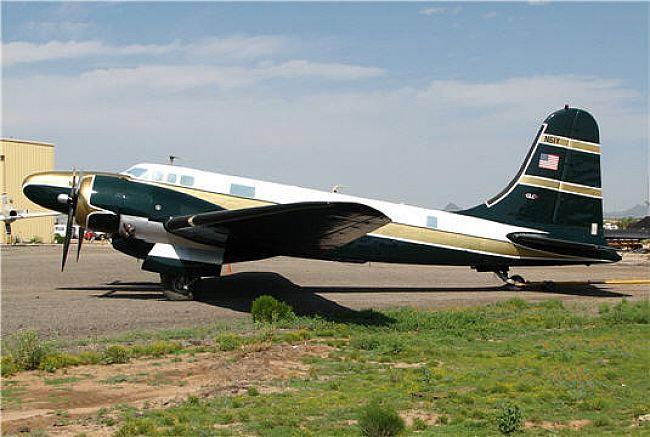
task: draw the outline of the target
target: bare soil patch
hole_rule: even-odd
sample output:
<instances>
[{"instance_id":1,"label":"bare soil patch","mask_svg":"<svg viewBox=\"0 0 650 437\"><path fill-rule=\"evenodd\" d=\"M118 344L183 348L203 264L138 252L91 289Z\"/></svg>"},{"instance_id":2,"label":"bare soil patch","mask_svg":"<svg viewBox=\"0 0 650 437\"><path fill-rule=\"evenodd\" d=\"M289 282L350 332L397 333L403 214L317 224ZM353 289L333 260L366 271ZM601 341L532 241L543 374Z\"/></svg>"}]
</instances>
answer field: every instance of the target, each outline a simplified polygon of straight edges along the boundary
<instances>
[{"instance_id":1,"label":"bare soil patch","mask_svg":"<svg viewBox=\"0 0 650 437\"><path fill-rule=\"evenodd\" d=\"M279 391L283 389L281 382L293 377L301 377L308 373L310 367L301 362L305 356L326 356L331 348L323 345L305 343L298 345L261 345L229 353L219 352L174 355L156 359L134 360L127 364L79 366L52 374L40 371L24 372L4 381L4 388L11 388L9 395L4 397L2 409L2 433L9 434L44 428L51 434L70 435L82 432L97 434L109 434L116 429L99 421L97 415L100 409L110 410L116 406L125 404L138 408L168 407L184 400L189 396L205 397L226 393L236 394L246 392L247 388L254 385L262 392Z\"/></svg>"}]
</instances>

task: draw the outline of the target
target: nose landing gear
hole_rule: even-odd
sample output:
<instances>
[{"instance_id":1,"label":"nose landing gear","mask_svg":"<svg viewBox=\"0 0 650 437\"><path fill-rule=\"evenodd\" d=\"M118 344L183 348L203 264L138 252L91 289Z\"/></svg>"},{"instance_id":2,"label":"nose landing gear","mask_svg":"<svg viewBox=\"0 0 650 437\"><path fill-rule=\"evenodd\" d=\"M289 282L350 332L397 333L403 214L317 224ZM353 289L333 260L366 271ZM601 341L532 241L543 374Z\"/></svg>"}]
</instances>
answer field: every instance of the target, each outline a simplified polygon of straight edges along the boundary
<instances>
[{"instance_id":1,"label":"nose landing gear","mask_svg":"<svg viewBox=\"0 0 650 437\"><path fill-rule=\"evenodd\" d=\"M161 273L160 276L164 295L171 301L189 301L194 299L193 289L194 283L200 278L186 274L181 274Z\"/></svg>"}]
</instances>

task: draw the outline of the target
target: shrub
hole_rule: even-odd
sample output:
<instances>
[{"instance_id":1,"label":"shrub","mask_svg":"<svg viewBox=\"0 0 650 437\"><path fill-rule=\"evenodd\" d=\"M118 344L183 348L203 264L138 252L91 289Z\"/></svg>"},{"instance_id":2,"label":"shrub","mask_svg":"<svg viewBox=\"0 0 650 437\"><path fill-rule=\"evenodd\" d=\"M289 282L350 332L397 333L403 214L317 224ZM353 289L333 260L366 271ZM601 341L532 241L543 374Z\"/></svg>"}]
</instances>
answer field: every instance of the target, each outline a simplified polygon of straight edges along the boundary
<instances>
[{"instance_id":1,"label":"shrub","mask_svg":"<svg viewBox=\"0 0 650 437\"><path fill-rule=\"evenodd\" d=\"M133 356L147 356L158 357L170 354L175 352L181 349L182 345L177 342L163 340L159 340L151 343L143 344L139 344L132 347L131 350Z\"/></svg>"},{"instance_id":2,"label":"shrub","mask_svg":"<svg viewBox=\"0 0 650 437\"><path fill-rule=\"evenodd\" d=\"M274 323L295 320L295 314L291 307L287 304L279 301L271 296L263 295L253 301L251 311L253 321L260 323Z\"/></svg>"},{"instance_id":3,"label":"shrub","mask_svg":"<svg viewBox=\"0 0 650 437\"><path fill-rule=\"evenodd\" d=\"M8 356L3 356L1 360L0 366L1 370L1 376L6 377L14 374L19 370L16 365L12 357Z\"/></svg>"},{"instance_id":4,"label":"shrub","mask_svg":"<svg viewBox=\"0 0 650 437\"><path fill-rule=\"evenodd\" d=\"M35 331L19 331L7 339L4 345L5 351L7 356L11 357L17 370L33 370L38 368L41 362L48 352L49 348L39 340L38 335Z\"/></svg>"},{"instance_id":5,"label":"shrub","mask_svg":"<svg viewBox=\"0 0 650 437\"><path fill-rule=\"evenodd\" d=\"M417 431L422 431L426 430L427 426L427 423L422 419L418 417L415 417L413 421L413 429Z\"/></svg>"},{"instance_id":6,"label":"shrub","mask_svg":"<svg viewBox=\"0 0 650 437\"><path fill-rule=\"evenodd\" d=\"M38 236L33 236L29 239L28 243L33 244L42 244L43 242L42 238Z\"/></svg>"},{"instance_id":7,"label":"shrub","mask_svg":"<svg viewBox=\"0 0 650 437\"><path fill-rule=\"evenodd\" d=\"M242 343L242 339L238 335L231 333L223 333L216 337L215 341L219 350L222 351L232 351L240 347Z\"/></svg>"},{"instance_id":8,"label":"shrub","mask_svg":"<svg viewBox=\"0 0 650 437\"><path fill-rule=\"evenodd\" d=\"M382 406L377 401L373 401L364 407L361 412L359 418L359 425L364 436L373 437L388 437L397 435L404 430L405 426L404 422L395 409L389 406Z\"/></svg>"},{"instance_id":9,"label":"shrub","mask_svg":"<svg viewBox=\"0 0 650 437\"><path fill-rule=\"evenodd\" d=\"M259 396L259 391L256 387L252 386L249 386L247 390L247 394L250 396Z\"/></svg>"},{"instance_id":10,"label":"shrub","mask_svg":"<svg viewBox=\"0 0 650 437\"><path fill-rule=\"evenodd\" d=\"M497 416L497 424L500 431L504 434L509 434L521 430L523 426L523 415L519 407L513 404L505 404Z\"/></svg>"},{"instance_id":11,"label":"shrub","mask_svg":"<svg viewBox=\"0 0 650 437\"><path fill-rule=\"evenodd\" d=\"M107 348L104 352L102 358L102 364L117 364L128 363L130 360L130 356L129 351L126 347L119 345L112 345Z\"/></svg>"},{"instance_id":12,"label":"shrub","mask_svg":"<svg viewBox=\"0 0 650 437\"><path fill-rule=\"evenodd\" d=\"M40 364L39 368L48 372L54 372L58 369L66 367L82 364L78 356L67 354L51 354L44 357Z\"/></svg>"}]
</instances>

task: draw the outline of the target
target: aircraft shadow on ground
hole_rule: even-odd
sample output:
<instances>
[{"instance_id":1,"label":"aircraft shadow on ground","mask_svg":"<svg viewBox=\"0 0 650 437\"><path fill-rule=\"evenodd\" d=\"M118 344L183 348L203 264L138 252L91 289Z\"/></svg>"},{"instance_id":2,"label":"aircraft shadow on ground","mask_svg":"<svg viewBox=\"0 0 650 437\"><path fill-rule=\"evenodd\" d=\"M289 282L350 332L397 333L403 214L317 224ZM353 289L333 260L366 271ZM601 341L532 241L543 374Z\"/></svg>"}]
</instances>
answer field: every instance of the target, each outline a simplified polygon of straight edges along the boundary
<instances>
[{"instance_id":1,"label":"aircraft shadow on ground","mask_svg":"<svg viewBox=\"0 0 650 437\"><path fill-rule=\"evenodd\" d=\"M484 287L409 287L335 286L299 286L282 275L272 272L241 272L218 278L205 279L196 284L195 296L197 300L203 303L248 313L254 300L261 295L270 295L291 305L298 315L318 315L328 320L369 325L387 325L392 321L389 317L372 310L357 311L339 304L320 295L322 293L447 293L503 291L504 287L500 286ZM95 297L103 298L151 300L164 300L159 283L143 282L122 282L117 281L101 286L60 288L67 290L88 290L105 291ZM625 297L629 295L611 291L588 284L534 283L519 292L523 294L532 292L593 297Z\"/></svg>"}]
</instances>

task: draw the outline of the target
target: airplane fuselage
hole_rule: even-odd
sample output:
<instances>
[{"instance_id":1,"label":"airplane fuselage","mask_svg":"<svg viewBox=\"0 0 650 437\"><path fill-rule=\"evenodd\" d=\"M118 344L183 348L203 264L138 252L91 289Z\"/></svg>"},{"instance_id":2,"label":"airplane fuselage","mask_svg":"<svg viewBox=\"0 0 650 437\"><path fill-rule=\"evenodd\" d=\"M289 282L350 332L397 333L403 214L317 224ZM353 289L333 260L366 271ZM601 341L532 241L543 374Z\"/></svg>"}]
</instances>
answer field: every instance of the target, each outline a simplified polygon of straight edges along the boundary
<instances>
[{"instance_id":1,"label":"airplane fuselage","mask_svg":"<svg viewBox=\"0 0 650 437\"><path fill-rule=\"evenodd\" d=\"M87 204L83 205L89 226L99 230L112 231L102 227L128 226L139 223L141 232L135 239L117 238L114 244L118 250L143 259L155 243L183 245L201 248L196 244L168 234L162 225L169 217L222 210L236 210L271 205L311 201L338 202L352 202L370 206L389 217L391 222L344 246L319 254L294 254L297 256L347 262L378 262L435 265L456 265L471 266L487 270L504 266L583 264L599 263L605 260L579 256L560 255L515 244L508 238L508 234L519 232L543 232L535 228L515 226L461 214L287 185L197 170L183 167L154 164L139 164L121 174L87 174L81 189L86 191ZM68 189L70 173L60 172L34 175L25 182L25 192L40 204L63 213L66 207L56 198ZM222 261L228 263L264 258L276 254L264 252L231 252L225 250Z\"/></svg>"}]
</instances>

